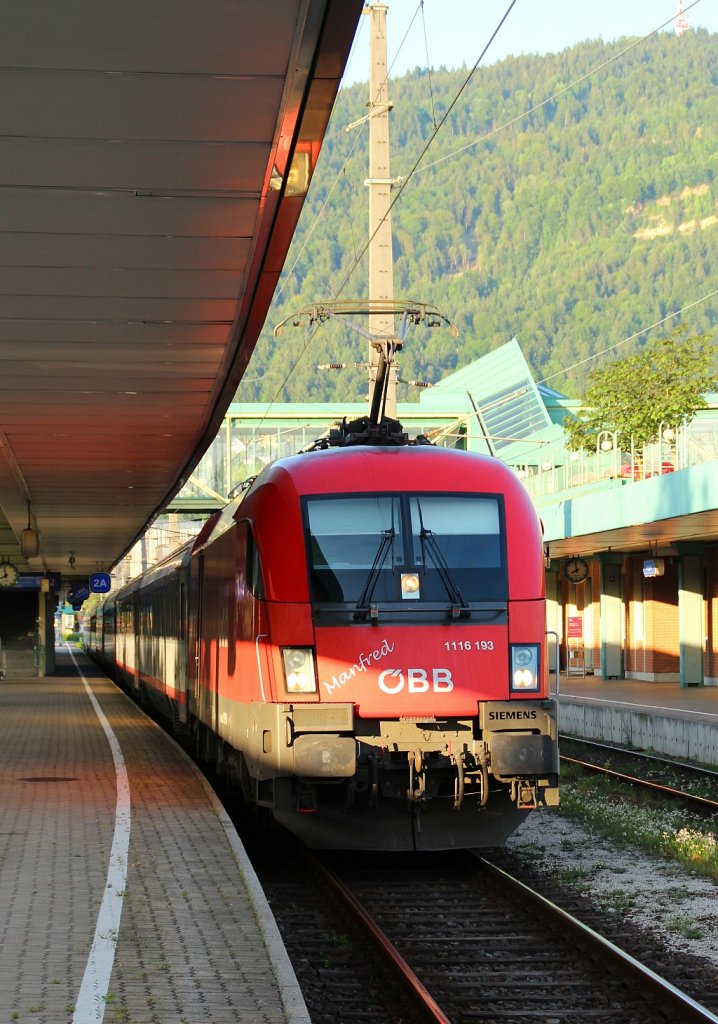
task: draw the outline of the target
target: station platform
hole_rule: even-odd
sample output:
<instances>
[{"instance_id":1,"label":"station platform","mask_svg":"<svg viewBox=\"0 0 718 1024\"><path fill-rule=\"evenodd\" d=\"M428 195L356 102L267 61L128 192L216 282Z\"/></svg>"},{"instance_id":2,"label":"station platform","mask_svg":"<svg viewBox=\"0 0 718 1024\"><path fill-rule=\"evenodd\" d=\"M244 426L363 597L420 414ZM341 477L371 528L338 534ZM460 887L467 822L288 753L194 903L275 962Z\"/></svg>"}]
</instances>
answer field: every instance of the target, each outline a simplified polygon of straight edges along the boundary
<instances>
[{"instance_id":1,"label":"station platform","mask_svg":"<svg viewBox=\"0 0 718 1024\"><path fill-rule=\"evenodd\" d=\"M273 917L237 833L207 782L180 748L80 653L65 647L57 652L57 674L43 678L6 678L0 681L0 906L0 982L2 1022L95 1024L102 1021L129 1024L237 1024L310 1024L307 1009Z\"/></svg>"},{"instance_id":2,"label":"station platform","mask_svg":"<svg viewBox=\"0 0 718 1024\"><path fill-rule=\"evenodd\" d=\"M684 759L718 767L718 687L681 687L678 683L650 682L627 679L606 679L590 675L580 677L561 674L559 692L559 728L561 733L618 745L627 745L678 759Z\"/></svg>"}]
</instances>

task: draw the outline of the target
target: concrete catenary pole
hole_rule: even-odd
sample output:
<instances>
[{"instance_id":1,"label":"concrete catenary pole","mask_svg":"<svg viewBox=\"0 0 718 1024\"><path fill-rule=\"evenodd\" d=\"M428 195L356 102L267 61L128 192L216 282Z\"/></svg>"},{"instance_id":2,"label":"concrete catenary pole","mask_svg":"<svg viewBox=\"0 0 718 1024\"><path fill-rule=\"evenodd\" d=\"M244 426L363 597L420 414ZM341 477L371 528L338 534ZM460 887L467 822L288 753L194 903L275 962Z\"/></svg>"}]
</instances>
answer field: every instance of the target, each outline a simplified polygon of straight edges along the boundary
<instances>
[{"instance_id":1,"label":"concrete catenary pole","mask_svg":"<svg viewBox=\"0 0 718 1024\"><path fill-rule=\"evenodd\" d=\"M388 7L378 2L365 8L370 17L369 141L369 177L366 184L369 190L369 294L370 302L392 303L394 298L393 272L392 233L390 208L392 187L390 164L389 113L391 106L388 96L387 43L386 26ZM389 313L380 313L370 317L372 333L381 337L395 338L394 316ZM396 418L396 366L391 364L385 413L388 417ZM379 355L374 347L370 347L370 399L373 392Z\"/></svg>"}]
</instances>

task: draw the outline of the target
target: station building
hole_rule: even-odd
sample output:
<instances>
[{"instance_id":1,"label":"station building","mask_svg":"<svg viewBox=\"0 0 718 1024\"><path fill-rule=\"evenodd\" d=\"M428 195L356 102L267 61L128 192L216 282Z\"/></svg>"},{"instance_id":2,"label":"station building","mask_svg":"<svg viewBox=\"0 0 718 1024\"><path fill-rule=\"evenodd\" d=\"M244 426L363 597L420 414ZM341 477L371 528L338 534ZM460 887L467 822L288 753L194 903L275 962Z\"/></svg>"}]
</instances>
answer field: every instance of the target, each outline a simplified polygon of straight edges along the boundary
<instances>
[{"instance_id":1,"label":"station building","mask_svg":"<svg viewBox=\"0 0 718 1024\"><path fill-rule=\"evenodd\" d=\"M708 396L707 407L689 423L665 423L656 443L638 449L627 439L605 430L598 438L595 452L569 452L562 422L579 404L536 382L515 339L422 392L418 402L399 403L398 415L411 437L422 432L436 443L492 455L512 466L531 494L544 526L550 667L553 671L698 686L718 685L718 395ZM232 405L211 449L172 506L168 522L156 532L164 551L173 544L164 532L220 506L240 483L276 458L294 453L321 435L336 418L336 411L324 404ZM118 571L130 577L141 569L136 551ZM347 417L365 415L366 405L358 403L341 410Z\"/></svg>"}]
</instances>

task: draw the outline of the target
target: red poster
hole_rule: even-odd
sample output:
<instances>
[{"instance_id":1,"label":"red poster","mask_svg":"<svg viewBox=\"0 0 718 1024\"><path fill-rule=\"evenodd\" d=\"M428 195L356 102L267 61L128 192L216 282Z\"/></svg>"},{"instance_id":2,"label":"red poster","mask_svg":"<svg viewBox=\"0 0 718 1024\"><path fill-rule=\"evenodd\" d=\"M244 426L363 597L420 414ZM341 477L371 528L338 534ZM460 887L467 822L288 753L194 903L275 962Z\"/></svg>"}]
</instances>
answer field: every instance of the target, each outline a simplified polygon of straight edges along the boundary
<instances>
[{"instance_id":1,"label":"red poster","mask_svg":"<svg viewBox=\"0 0 718 1024\"><path fill-rule=\"evenodd\" d=\"M568 616L568 624L567 634L568 638L583 638L583 631L582 616Z\"/></svg>"}]
</instances>

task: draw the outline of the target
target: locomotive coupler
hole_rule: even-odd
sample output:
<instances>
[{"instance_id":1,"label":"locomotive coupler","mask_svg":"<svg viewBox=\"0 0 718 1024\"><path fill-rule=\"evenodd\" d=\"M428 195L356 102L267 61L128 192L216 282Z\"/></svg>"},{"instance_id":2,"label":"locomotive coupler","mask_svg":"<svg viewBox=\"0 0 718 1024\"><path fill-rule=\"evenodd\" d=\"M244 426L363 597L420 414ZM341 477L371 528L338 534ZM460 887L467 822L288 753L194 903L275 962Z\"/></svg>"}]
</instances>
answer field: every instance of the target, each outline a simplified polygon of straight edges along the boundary
<instances>
[{"instance_id":1,"label":"locomotive coupler","mask_svg":"<svg viewBox=\"0 0 718 1024\"><path fill-rule=\"evenodd\" d=\"M415 808L419 807L424 802L426 793L426 778L423 760L423 754L419 751L410 751L408 754L409 770L409 786L407 792L407 798L409 805Z\"/></svg>"}]
</instances>

